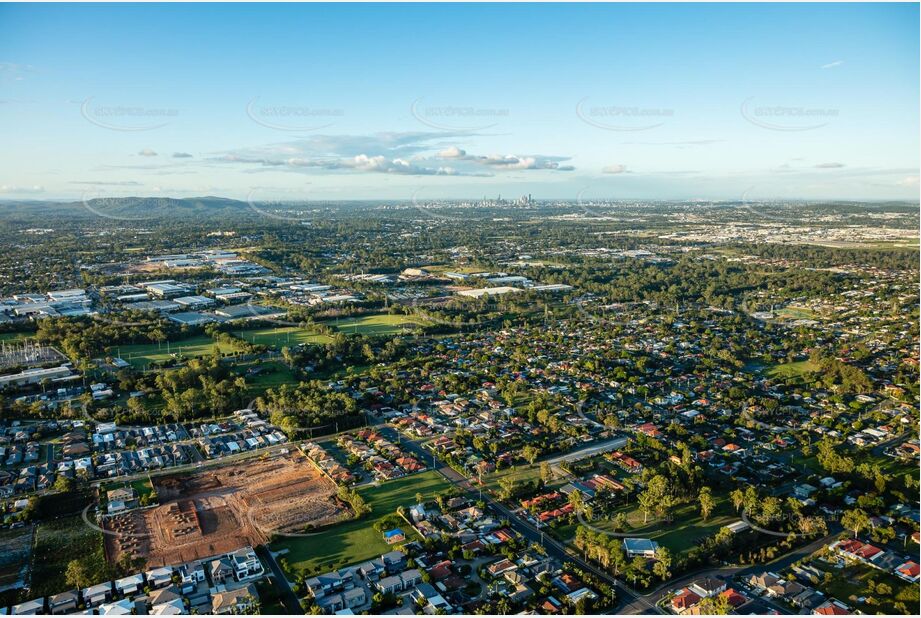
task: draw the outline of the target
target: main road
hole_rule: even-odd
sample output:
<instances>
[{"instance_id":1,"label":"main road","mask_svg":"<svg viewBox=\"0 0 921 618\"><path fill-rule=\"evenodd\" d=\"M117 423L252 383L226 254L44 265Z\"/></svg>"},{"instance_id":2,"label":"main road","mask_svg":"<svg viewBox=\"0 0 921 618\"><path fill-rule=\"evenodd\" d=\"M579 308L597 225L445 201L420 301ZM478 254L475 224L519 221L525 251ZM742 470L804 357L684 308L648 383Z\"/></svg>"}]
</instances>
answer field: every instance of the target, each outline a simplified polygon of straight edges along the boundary
<instances>
[{"instance_id":1,"label":"main road","mask_svg":"<svg viewBox=\"0 0 921 618\"><path fill-rule=\"evenodd\" d=\"M528 540L542 546L548 555L562 562L566 561L571 562L614 587L617 591L617 601L614 609L626 606L640 608L642 613L662 613L655 605L646 601L625 584L585 560L572 550L540 530L528 521L492 497L489 491L481 492L474 488L469 479L438 459L434 453L426 451L418 442L404 437L391 427L385 427L380 430L392 441L398 441L402 447L411 452L422 462L431 462L436 470L448 481L466 493L469 498L476 500L481 499L493 510L508 520L511 528Z\"/></svg>"}]
</instances>

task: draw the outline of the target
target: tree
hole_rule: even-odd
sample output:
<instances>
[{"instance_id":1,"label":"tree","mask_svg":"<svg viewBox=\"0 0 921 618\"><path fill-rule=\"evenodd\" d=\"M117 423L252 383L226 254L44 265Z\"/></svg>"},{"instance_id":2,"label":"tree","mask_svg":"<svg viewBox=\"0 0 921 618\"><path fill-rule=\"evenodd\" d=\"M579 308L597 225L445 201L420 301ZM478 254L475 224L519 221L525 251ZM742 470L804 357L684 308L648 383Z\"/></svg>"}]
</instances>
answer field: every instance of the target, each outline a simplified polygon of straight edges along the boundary
<instances>
[{"instance_id":1,"label":"tree","mask_svg":"<svg viewBox=\"0 0 921 618\"><path fill-rule=\"evenodd\" d=\"M699 497L700 509L701 517L705 523L708 519L715 505L715 501L712 495L712 493L709 487L704 487L700 489Z\"/></svg>"},{"instance_id":2,"label":"tree","mask_svg":"<svg viewBox=\"0 0 921 618\"><path fill-rule=\"evenodd\" d=\"M731 609L727 595L719 594L705 598L697 606L701 615L727 615Z\"/></svg>"},{"instance_id":3,"label":"tree","mask_svg":"<svg viewBox=\"0 0 921 618\"><path fill-rule=\"evenodd\" d=\"M62 492L68 492L73 490L75 486L75 482L74 479L66 477L62 475L58 475L52 487L57 491Z\"/></svg>"},{"instance_id":4,"label":"tree","mask_svg":"<svg viewBox=\"0 0 921 618\"><path fill-rule=\"evenodd\" d=\"M843 512L841 519L841 524L844 528L854 531L854 537L856 538L860 530L866 528L870 523L869 517L866 512L860 509L853 509Z\"/></svg>"},{"instance_id":5,"label":"tree","mask_svg":"<svg viewBox=\"0 0 921 618\"><path fill-rule=\"evenodd\" d=\"M526 445L521 452L522 457L532 465L536 462L537 459L540 455L540 449L533 445Z\"/></svg>"},{"instance_id":6,"label":"tree","mask_svg":"<svg viewBox=\"0 0 921 618\"><path fill-rule=\"evenodd\" d=\"M65 571L65 577L68 584L75 588L81 589L89 585L91 576L87 567L80 560L71 560L68 564Z\"/></svg>"},{"instance_id":7,"label":"tree","mask_svg":"<svg viewBox=\"0 0 921 618\"><path fill-rule=\"evenodd\" d=\"M540 465L540 475L541 479L545 484L551 482L553 479L553 474L551 466L548 462L542 462Z\"/></svg>"},{"instance_id":8,"label":"tree","mask_svg":"<svg viewBox=\"0 0 921 618\"><path fill-rule=\"evenodd\" d=\"M670 570L673 560L670 550L667 547L661 546L656 549L655 555L656 561L653 566L653 572L664 581L668 579L671 574Z\"/></svg>"},{"instance_id":9,"label":"tree","mask_svg":"<svg viewBox=\"0 0 921 618\"><path fill-rule=\"evenodd\" d=\"M499 480L500 494L504 500L514 497L517 487L517 481L510 475L503 477Z\"/></svg>"},{"instance_id":10,"label":"tree","mask_svg":"<svg viewBox=\"0 0 921 618\"><path fill-rule=\"evenodd\" d=\"M576 489L569 494L569 503L573 508L575 513L577 514L581 513L584 506L584 502L580 491Z\"/></svg>"},{"instance_id":11,"label":"tree","mask_svg":"<svg viewBox=\"0 0 921 618\"><path fill-rule=\"evenodd\" d=\"M644 523L647 522L648 513L653 512L659 514L667 511L671 504L669 493L668 479L661 475L656 475L648 482L645 490L638 495L638 500L644 512Z\"/></svg>"},{"instance_id":12,"label":"tree","mask_svg":"<svg viewBox=\"0 0 921 618\"><path fill-rule=\"evenodd\" d=\"M749 485L745 491L743 503L745 512L750 515L755 512L760 500L757 491L754 486Z\"/></svg>"},{"instance_id":13,"label":"tree","mask_svg":"<svg viewBox=\"0 0 921 618\"><path fill-rule=\"evenodd\" d=\"M732 502L734 507L738 512L741 508L744 503L745 497L743 491L739 488L735 488L730 494L730 498Z\"/></svg>"}]
</instances>

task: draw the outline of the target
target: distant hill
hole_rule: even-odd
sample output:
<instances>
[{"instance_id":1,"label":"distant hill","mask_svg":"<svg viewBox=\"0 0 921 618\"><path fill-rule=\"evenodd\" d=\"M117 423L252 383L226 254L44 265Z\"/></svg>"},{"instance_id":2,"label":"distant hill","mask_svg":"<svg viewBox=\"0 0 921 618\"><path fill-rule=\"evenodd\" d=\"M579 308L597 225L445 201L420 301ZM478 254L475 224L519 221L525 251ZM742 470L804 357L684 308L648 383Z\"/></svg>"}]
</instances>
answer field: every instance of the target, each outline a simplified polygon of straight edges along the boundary
<instances>
[{"instance_id":1,"label":"distant hill","mask_svg":"<svg viewBox=\"0 0 921 618\"><path fill-rule=\"evenodd\" d=\"M155 218L167 218L208 217L222 214L239 213L250 210L250 206L246 202L218 197L208 196L193 198L123 197L111 198L94 198L83 201L65 202L43 201L7 201L0 203L0 213L13 215L17 213L26 214L69 215L77 218L82 215L100 217L110 217L114 219L135 220Z\"/></svg>"}]
</instances>

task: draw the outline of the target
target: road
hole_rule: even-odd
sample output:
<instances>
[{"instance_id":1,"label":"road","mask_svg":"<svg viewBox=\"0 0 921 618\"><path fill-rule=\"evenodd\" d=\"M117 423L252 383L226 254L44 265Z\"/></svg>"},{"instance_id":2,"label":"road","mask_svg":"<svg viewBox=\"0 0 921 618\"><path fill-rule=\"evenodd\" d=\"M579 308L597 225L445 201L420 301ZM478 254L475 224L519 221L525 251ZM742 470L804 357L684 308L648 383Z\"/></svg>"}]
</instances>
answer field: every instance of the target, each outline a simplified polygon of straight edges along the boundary
<instances>
[{"instance_id":1,"label":"road","mask_svg":"<svg viewBox=\"0 0 921 618\"><path fill-rule=\"evenodd\" d=\"M276 561L274 556L265 545L260 545L255 550L257 554L264 563L269 565L273 575L273 582L276 588L280 593L282 602L290 615L301 615L303 612L299 599L292 589L281 568Z\"/></svg>"},{"instance_id":2,"label":"road","mask_svg":"<svg viewBox=\"0 0 921 618\"><path fill-rule=\"evenodd\" d=\"M622 607L619 613L629 614L634 613L648 613L647 607L650 603L656 605L670 592L684 587L698 579L706 577L725 579L768 571L777 572L785 570L795 562L813 553L828 543L837 538L838 533L831 533L804 546L796 549L766 564L742 567L738 566L717 568L704 568L669 581L655 589L640 596L644 602L640 604L634 603ZM789 609L774 605L767 599L761 599L769 605L784 613L789 613Z\"/></svg>"},{"instance_id":3,"label":"road","mask_svg":"<svg viewBox=\"0 0 921 618\"><path fill-rule=\"evenodd\" d=\"M511 528L528 540L543 546L549 555L561 561L569 561L615 587L618 594L615 606L605 613L633 614L667 613L656 604L669 592L702 577L729 577L765 571L782 571L795 562L809 555L836 538L840 530L836 525L829 534L806 545L795 549L767 564L743 567L706 568L667 582L653 591L642 594L583 559L570 548L540 531L528 521L492 497L490 493L474 487L469 479L438 459L434 453L427 451L416 441L404 437L393 428L388 426L381 429L392 441L398 441L402 447L411 452L421 461L431 462L445 479L463 491L472 499L482 499L492 509L507 519Z\"/></svg>"},{"instance_id":4,"label":"road","mask_svg":"<svg viewBox=\"0 0 921 618\"><path fill-rule=\"evenodd\" d=\"M482 500L493 510L508 520L511 528L528 540L542 546L548 555L562 562L571 562L614 587L617 591L617 606L638 604L644 607L644 613L657 613L656 608L640 597L624 584L585 560L563 544L548 536L507 507L493 498L488 491L483 491ZM394 428L386 427L381 430L393 441L399 441L401 446L412 453L421 461L434 463L437 470L444 478L464 492L468 497L474 500L480 499L480 491L472 486L469 479L448 466L437 458L434 453L428 452L417 442L400 436Z\"/></svg>"},{"instance_id":5,"label":"road","mask_svg":"<svg viewBox=\"0 0 921 618\"><path fill-rule=\"evenodd\" d=\"M605 442L584 447L547 460L545 461L552 466L565 462L577 461L586 458L602 453L618 449L626 445L628 441L627 437L613 439Z\"/></svg>"}]
</instances>

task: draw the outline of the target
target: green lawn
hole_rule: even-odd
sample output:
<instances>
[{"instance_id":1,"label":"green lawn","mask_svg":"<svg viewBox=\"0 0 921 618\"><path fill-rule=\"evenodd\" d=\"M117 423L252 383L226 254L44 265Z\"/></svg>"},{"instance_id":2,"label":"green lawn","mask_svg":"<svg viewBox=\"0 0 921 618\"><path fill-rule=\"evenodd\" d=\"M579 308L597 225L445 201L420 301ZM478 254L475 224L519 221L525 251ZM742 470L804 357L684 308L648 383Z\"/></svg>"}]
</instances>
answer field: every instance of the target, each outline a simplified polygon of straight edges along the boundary
<instances>
[{"instance_id":1,"label":"green lawn","mask_svg":"<svg viewBox=\"0 0 921 618\"><path fill-rule=\"evenodd\" d=\"M394 548L383 541L382 534L373 527L375 522L384 517L395 513L398 506L408 507L415 503L415 496L418 492L429 498L449 488L450 484L437 472L430 471L408 476L373 487L366 487L359 490L362 496L372 508L372 514L359 520L350 520L326 529L316 536L283 538L271 544L273 551L288 549L285 557L291 569L299 571L329 570L364 561L378 556ZM402 527L408 538L414 535L408 525Z\"/></svg>"},{"instance_id":2,"label":"green lawn","mask_svg":"<svg viewBox=\"0 0 921 618\"><path fill-rule=\"evenodd\" d=\"M216 342L210 337L202 335L192 337L175 342L159 344L155 343L114 346L107 349L108 354L116 355L137 367L142 367L153 362L162 362L180 354L187 358L197 358L211 356L216 348L221 354L227 354L239 351L238 345Z\"/></svg>"},{"instance_id":3,"label":"green lawn","mask_svg":"<svg viewBox=\"0 0 921 618\"><path fill-rule=\"evenodd\" d=\"M533 481L540 478L540 464L530 465L523 465L502 469L483 476L484 488L488 488L493 491L500 491L500 481L505 478L511 478L518 482L522 482Z\"/></svg>"},{"instance_id":4,"label":"green lawn","mask_svg":"<svg viewBox=\"0 0 921 618\"><path fill-rule=\"evenodd\" d=\"M853 564L840 570L822 568L833 575L829 583L821 583L818 587L829 595L866 614L905 614L905 606L917 609L918 597L917 584L910 584L890 574L865 565ZM870 580L877 584L883 583L891 589L892 593L880 594L869 590ZM857 602L857 597L866 596L869 601L862 604ZM897 600L902 600L903 607L896 607ZM913 594L910 589L914 588Z\"/></svg>"},{"instance_id":5,"label":"green lawn","mask_svg":"<svg viewBox=\"0 0 921 618\"><path fill-rule=\"evenodd\" d=\"M292 348L300 344L329 344L332 340L329 336L321 334L296 326L279 326L256 329L233 331L236 335L251 343L265 345L279 350L284 347Z\"/></svg>"},{"instance_id":6,"label":"green lawn","mask_svg":"<svg viewBox=\"0 0 921 618\"><path fill-rule=\"evenodd\" d=\"M774 379L787 379L802 378L805 374L818 371L819 367L810 361L802 361L780 364L770 367L765 370L767 377Z\"/></svg>"},{"instance_id":7,"label":"green lawn","mask_svg":"<svg viewBox=\"0 0 921 618\"><path fill-rule=\"evenodd\" d=\"M102 534L86 525L80 515L42 523L37 528L33 556L32 586L30 592L30 598L40 597L58 593L72 588L66 580L65 573L68 563L72 560L79 560L86 566L90 579L85 585L95 584L109 579L106 568Z\"/></svg>"},{"instance_id":8,"label":"green lawn","mask_svg":"<svg viewBox=\"0 0 921 618\"><path fill-rule=\"evenodd\" d=\"M819 317L817 313L807 308L794 306L788 306L776 311L776 315L783 318L795 320L804 319L815 319Z\"/></svg>"},{"instance_id":9,"label":"green lawn","mask_svg":"<svg viewBox=\"0 0 921 618\"><path fill-rule=\"evenodd\" d=\"M262 371L255 375L247 375L246 380L250 394L260 394L269 388L275 388L285 384L293 384L297 382L294 373L282 362L261 362L257 363L247 363L235 365L236 369L243 370L250 367L259 367Z\"/></svg>"},{"instance_id":10,"label":"green lawn","mask_svg":"<svg viewBox=\"0 0 921 618\"><path fill-rule=\"evenodd\" d=\"M414 327L425 323L424 319L414 316L382 314L378 314L327 321L326 324L336 327L340 331L347 334L360 334L372 336L382 336L398 334L403 331L404 327L410 330Z\"/></svg>"},{"instance_id":11,"label":"green lawn","mask_svg":"<svg viewBox=\"0 0 921 618\"><path fill-rule=\"evenodd\" d=\"M139 499L151 495L154 491L153 485L149 479L137 479L127 484L135 490ZM126 486L126 483L122 482L113 482L104 486L104 492L106 492Z\"/></svg>"},{"instance_id":12,"label":"green lawn","mask_svg":"<svg viewBox=\"0 0 921 618\"><path fill-rule=\"evenodd\" d=\"M671 523L656 520L654 515L650 514L648 523L643 524L643 512L634 504L623 507L617 510L626 514L629 527L626 531L632 536L652 539L676 553L684 553L691 549L700 538L714 534L724 526L740 520L739 516L734 513L728 500L716 495L717 505L706 523L700 518L699 505L695 502L682 505L674 510ZM591 523L598 528L614 531L611 520L598 520ZM570 535L574 534L576 526L573 526ZM561 536L566 530L560 529Z\"/></svg>"}]
</instances>

